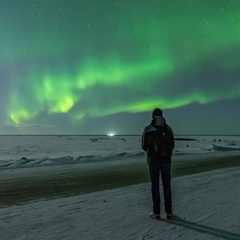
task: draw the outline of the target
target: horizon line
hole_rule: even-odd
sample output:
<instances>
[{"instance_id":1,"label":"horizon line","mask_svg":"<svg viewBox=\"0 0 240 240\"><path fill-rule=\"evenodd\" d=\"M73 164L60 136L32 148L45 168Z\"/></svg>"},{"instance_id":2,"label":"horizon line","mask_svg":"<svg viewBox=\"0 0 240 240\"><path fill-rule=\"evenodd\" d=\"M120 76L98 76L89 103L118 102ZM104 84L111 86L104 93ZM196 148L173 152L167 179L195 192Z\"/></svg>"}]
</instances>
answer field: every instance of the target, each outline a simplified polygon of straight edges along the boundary
<instances>
[{"instance_id":1,"label":"horizon line","mask_svg":"<svg viewBox=\"0 0 240 240\"><path fill-rule=\"evenodd\" d=\"M112 136L110 136L107 134L63 134L59 133L61 134L0 134L0 136L105 136L109 137L120 136L140 136L143 134L116 134ZM240 136L240 134L176 134L173 136Z\"/></svg>"}]
</instances>

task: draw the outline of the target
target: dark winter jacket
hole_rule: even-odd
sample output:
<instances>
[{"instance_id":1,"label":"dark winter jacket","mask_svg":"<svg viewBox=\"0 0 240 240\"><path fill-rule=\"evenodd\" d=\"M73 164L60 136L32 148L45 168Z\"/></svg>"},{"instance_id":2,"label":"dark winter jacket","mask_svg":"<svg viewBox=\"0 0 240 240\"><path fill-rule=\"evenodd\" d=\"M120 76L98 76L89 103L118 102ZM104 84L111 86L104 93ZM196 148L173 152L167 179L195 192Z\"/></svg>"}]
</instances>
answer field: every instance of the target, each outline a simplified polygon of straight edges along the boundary
<instances>
[{"instance_id":1,"label":"dark winter jacket","mask_svg":"<svg viewBox=\"0 0 240 240\"><path fill-rule=\"evenodd\" d=\"M156 127L166 123L166 121L164 117L160 116L156 116L152 121L151 124L145 127L143 132L142 137L141 145L143 150L147 152L147 162L152 164L157 163L167 163L171 162L171 156L157 156L153 146L151 143L153 142L155 137L155 133L157 129ZM170 126L168 126L169 130L173 133L173 132Z\"/></svg>"}]
</instances>

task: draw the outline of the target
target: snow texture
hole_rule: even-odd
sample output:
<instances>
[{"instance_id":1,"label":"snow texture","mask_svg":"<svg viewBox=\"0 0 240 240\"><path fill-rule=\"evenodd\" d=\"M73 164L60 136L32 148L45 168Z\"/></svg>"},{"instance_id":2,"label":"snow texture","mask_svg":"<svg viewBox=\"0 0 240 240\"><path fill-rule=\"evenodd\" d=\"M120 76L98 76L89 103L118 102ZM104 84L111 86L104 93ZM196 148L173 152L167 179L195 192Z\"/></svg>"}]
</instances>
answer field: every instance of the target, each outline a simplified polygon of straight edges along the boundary
<instances>
[{"instance_id":1,"label":"snow texture","mask_svg":"<svg viewBox=\"0 0 240 240\"><path fill-rule=\"evenodd\" d=\"M152 211L151 191L150 183L146 183L75 196L50 200L41 199L23 204L0 208L0 239L7 240L60 240L74 240L78 239L87 240L125 239L130 240L173 240L178 239L189 240L240 239L240 190L239 186L240 172L240 167L215 170L186 176L177 177L172 179L173 200L173 208L176 218L168 221L165 216L162 203L161 221L149 219L148 214ZM74 164L78 159L86 157L88 162L97 161L97 156L101 156L100 159L111 161L122 159L123 163L133 156L143 158L139 144L140 137L133 136L113 138L71 137L64 136L60 137L55 136L43 137L2 137L1 151L1 158L0 162L2 177L6 179L12 168L21 168L26 177L33 172L33 169L43 165L48 169L48 163L58 165L59 160L63 164ZM192 159L193 154L202 154L208 156L214 153L223 156L239 150L239 138L229 137L218 139L213 137L212 139L202 137L192 141L178 141L175 150L175 158L179 154L185 159ZM89 169L94 168L93 164L89 164Z\"/></svg>"},{"instance_id":2,"label":"snow texture","mask_svg":"<svg viewBox=\"0 0 240 240\"><path fill-rule=\"evenodd\" d=\"M22 240L39 239L67 239L71 240L80 239L156 239L182 239L186 240L209 239L240 239L240 206L239 202L240 196L239 182L240 176L240 168L232 168L212 171L193 175L174 178L172 183L173 189L173 197L174 213L178 216L178 220L166 220L163 211L161 214L163 219L159 221L150 219L147 215L151 212L150 183L131 186L110 190L48 201L42 200L18 206L14 206L0 209L0 225L1 239Z\"/></svg>"},{"instance_id":3,"label":"snow texture","mask_svg":"<svg viewBox=\"0 0 240 240\"><path fill-rule=\"evenodd\" d=\"M141 148L141 136L116 136L112 137L104 136L59 136L0 136L1 145L0 146L0 169L11 169L50 166L76 164L96 162L102 162L119 160L129 158L145 157L145 153ZM177 138L173 154L175 156L190 155L195 154L202 155L212 153L216 153L225 154L231 152L240 152L240 136L196 136L186 137L182 136L181 138Z\"/></svg>"}]
</instances>

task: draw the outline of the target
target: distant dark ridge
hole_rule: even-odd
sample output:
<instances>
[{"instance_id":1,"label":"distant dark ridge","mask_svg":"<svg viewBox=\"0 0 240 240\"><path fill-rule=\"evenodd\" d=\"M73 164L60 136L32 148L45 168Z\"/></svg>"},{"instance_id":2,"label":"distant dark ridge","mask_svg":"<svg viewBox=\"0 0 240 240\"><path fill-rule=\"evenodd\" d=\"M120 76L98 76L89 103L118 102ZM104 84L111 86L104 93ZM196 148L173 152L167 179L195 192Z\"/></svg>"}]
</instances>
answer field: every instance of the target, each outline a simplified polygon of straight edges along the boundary
<instances>
[{"instance_id":1,"label":"distant dark ridge","mask_svg":"<svg viewBox=\"0 0 240 240\"><path fill-rule=\"evenodd\" d=\"M0 134L0 136L56 136L60 137L67 136L101 136L99 137L105 136L110 137L106 134ZM240 137L240 134L175 134L175 136L187 136L192 137L190 136L199 137L213 137L211 136L218 137L229 137L233 136L234 137ZM128 136L143 136L140 134L117 134L111 137ZM183 139L179 137L180 138L174 138L177 140Z\"/></svg>"},{"instance_id":2,"label":"distant dark ridge","mask_svg":"<svg viewBox=\"0 0 240 240\"><path fill-rule=\"evenodd\" d=\"M197 139L191 138L175 138L175 140L180 141L197 141Z\"/></svg>"},{"instance_id":3,"label":"distant dark ridge","mask_svg":"<svg viewBox=\"0 0 240 240\"><path fill-rule=\"evenodd\" d=\"M90 137L94 136L99 137L111 137L128 136L142 136L139 134L118 134L113 136L109 136L106 134L0 134L0 136L24 136L22 137L27 136L50 136L63 137L68 136L66 137L71 136L82 136L86 137L84 136Z\"/></svg>"}]
</instances>

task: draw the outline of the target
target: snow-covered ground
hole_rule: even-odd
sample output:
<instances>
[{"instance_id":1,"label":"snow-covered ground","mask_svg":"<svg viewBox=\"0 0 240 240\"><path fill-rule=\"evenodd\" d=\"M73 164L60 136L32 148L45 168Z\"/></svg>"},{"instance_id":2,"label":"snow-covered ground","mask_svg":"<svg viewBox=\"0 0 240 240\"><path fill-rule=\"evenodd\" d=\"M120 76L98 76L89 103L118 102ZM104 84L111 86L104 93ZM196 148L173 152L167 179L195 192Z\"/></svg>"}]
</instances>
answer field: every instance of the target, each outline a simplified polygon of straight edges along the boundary
<instances>
[{"instance_id":1,"label":"snow-covered ground","mask_svg":"<svg viewBox=\"0 0 240 240\"><path fill-rule=\"evenodd\" d=\"M185 240L210 239L240 239L240 203L239 205L240 193L239 183L240 175L240 167L217 170L172 179L174 213L180 218L175 221L167 221L163 212L161 221L153 220L147 217L151 210L150 183L142 184L71 197L64 198L47 201L42 200L18 206L13 206L0 209L0 225L1 239L12 240L41 240L46 239L57 240L61 239L72 240L81 239L85 240L96 239L131 239L135 240L150 239L155 240L164 239L168 240L181 239Z\"/></svg>"},{"instance_id":2,"label":"snow-covered ground","mask_svg":"<svg viewBox=\"0 0 240 240\"><path fill-rule=\"evenodd\" d=\"M141 148L141 136L116 136L112 137L104 136L63 136L0 136L0 169L29 168L29 167L50 166L69 164L74 164L96 162L102 162L120 160L124 160L128 158L145 157L145 154ZM176 145L174 149L174 156L198 154L220 153L221 154L231 152L240 152L240 136L176 136L177 139L181 138L181 140L176 140Z\"/></svg>"},{"instance_id":3,"label":"snow-covered ground","mask_svg":"<svg viewBox=\"0 0 240 240\"><path fill-rule=\"evenodd\" d=\"M146 183L74 196L49 200L42 199L26 202L20 205L13 205L0 208L0 239L7 240L26 240L45 239L58 240L63 239L70 240L81 239L85 240L92 239L132 239L137 240L150 239L154 240L162 239L167 240L182 239L186 240L209 239L240 239L240 190L239 186L240 174L240 167L225 168L186 176L177 177L172 179L173 198L173 208L177 218L173 220L166 220L163 210L161 221L152 220L148 216L152 209L150 183ZM145 155L140 147L140 136L117 136L113 137L73 136L0 136L1 143L0 148L0 177L2 181L25 177L25 181L31 176L40 176L44 178L53 171L58 172L59 176L63 173L77 171L92 171L103 166L113 166L118 167L141 162L145 164ZM191 137L193 141L178 139L174 152L173 161L179 161L183 160L192 161L198 156L205 158L217 156L240 156L240 138L231 136Z\"/></svg>"}]
</instances>

